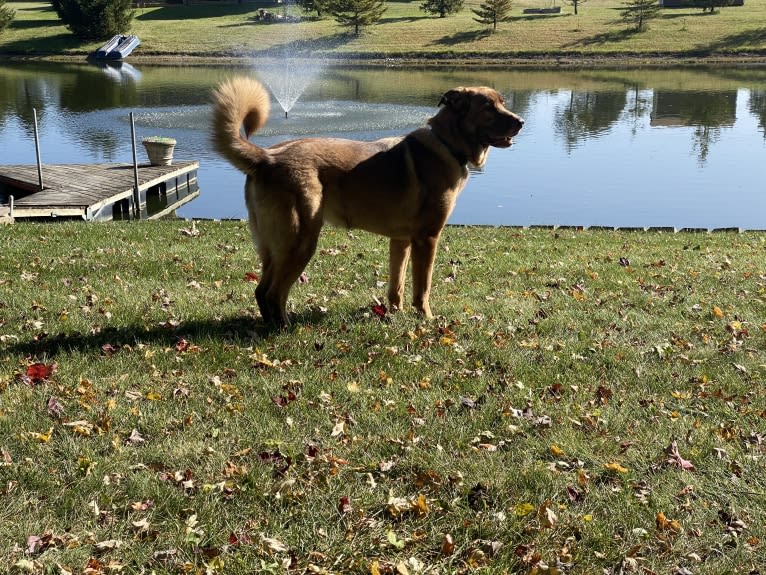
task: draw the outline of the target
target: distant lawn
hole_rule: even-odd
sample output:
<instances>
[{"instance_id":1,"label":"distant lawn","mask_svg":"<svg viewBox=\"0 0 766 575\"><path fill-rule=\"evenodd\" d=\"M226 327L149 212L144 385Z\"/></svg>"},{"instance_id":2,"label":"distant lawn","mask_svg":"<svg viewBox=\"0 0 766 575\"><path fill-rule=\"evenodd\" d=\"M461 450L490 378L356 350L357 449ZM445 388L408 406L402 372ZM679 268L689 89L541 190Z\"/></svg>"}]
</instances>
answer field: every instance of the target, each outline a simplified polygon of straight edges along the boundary
<instances>
[{"instance_id":1,"label":"distant lawn","mask_svg":"<svg viewBox=\"0 0 766 575\"><path fill-rule=\"evenodd\" d=\"M199 5L175 5L137 9L132 31L143 40L138 55L185 55L214 57L261 54L270 50L295 50L307 55L361 55L387 57L414 55L453 57L467 54L494 57L554 55L558 53L593 55L612 54L658 56L669 54L725 54L766 53L766 0L751 0L745 6L725 8L711 15L698 9L668 9L642 33L629 32L619 18L620 1L612 0L591 0L581 5L578 16L574 15L571 6L564 5L561 15L522 15L523 8L541 6L539 1L525 0L514 3L512 22L500 24L496 34L475 22L470 7L478 5L478 0L469 0L460 14L442 19L426 15L419 10L420 2L389 2L382 22L365 30L358 38L331 19L316 20L310 17L299 23L259 23L254 19L258 9L249 4ZM47 2L9 2L16 11L16 19L0 38L0 53L53 53L83 55L96 49L100 43L80 43L61 25ZM297 16L301 13L291 6L290 13ZM277 7L272 10L279 14L283 8Z\"/></svg>"}]
</instances>

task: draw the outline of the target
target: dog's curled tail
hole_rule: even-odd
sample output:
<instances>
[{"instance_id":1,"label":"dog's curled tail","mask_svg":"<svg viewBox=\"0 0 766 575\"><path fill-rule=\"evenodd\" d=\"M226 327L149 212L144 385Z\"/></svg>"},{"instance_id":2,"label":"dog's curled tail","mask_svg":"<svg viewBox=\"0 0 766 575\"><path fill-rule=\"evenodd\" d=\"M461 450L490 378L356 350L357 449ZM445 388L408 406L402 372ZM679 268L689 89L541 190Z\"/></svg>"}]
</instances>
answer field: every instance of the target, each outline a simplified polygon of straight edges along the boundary
<instances>
[{"instance_id":1,"label":"dog's curled tail","mask_svg":"<svg viewBox=\"0 0 766 575\"><path fill-rule=\"evenodd\" d=\"M268 93L261 83L251 78L240 76L223 81L213 92L212 139L214 148L237 168L248 174L264 155L264 150L252 143L247 139L265 124L269 116L270 100ZM241 135L243 127L245 136Z\"/></svg>"}]
</instances>

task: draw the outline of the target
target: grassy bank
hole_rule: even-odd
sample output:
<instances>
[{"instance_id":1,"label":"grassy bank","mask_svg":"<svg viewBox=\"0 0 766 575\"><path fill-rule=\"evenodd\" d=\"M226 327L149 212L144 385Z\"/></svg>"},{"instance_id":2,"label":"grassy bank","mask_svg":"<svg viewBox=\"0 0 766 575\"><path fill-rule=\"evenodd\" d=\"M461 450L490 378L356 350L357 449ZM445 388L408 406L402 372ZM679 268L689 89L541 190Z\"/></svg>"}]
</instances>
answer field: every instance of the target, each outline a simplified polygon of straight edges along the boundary
<instances>
[{"instance_id":1,"label":"grassy bank","mask_svg":"<svg viewBox=\"0 0 766 575\"><path fill-rule=\"evenodd\" d=\"M752 573L766 550L765 391L766 365L766 236L759 233L713 235L479 228L447 228L434 273L433 323L409 313L376 314L374 301L385 292L387 246L381 238L329 229L290 302L297 319L292 330L272 333L259 322L252 295L259 268L244 223L172 222L90 225L18 225L0 229L0 561L23 573L266 573L415 573L422 572L545 573Z\"/></svg>"},{"instance_id":2,"label":"grassy bank","mask_svg":"<svg viewBox=\"0 0 766 575\"><path fill-rule=\"evenodd\" d=\"M389 2L383 20L356 38L330 19L307 20L297 23L259 23L254 20L255 9L248 4L162 6L138 9L131 31L141 37L142 45L133 58L259 56L275 52L294 51L310 56L381 58L391 57L440 58L481 57L488 60L513 58L536 59L603 57L666 59L711 57L764 57L766 50L766 0L749 0L744 7L725 8L714 14L704 13L698 9L667 9L644 33L631 33L619 19L619 0L590 0L580 6L579 15L574 15L571 6L565 5L559 15L523 15L523 8L540 6L535 0L520 0L514 3L512 22L500 24L495 34L474 21L470 8L479 5L479 0L468 0L461 14L442 19L425 15L419 8L419 2ZM0 54L83 56L95 50L100 43L81 43L61 25L47 2L8 2L16 11L16 19L0 38Z\"/></svg>"}]
</instances>

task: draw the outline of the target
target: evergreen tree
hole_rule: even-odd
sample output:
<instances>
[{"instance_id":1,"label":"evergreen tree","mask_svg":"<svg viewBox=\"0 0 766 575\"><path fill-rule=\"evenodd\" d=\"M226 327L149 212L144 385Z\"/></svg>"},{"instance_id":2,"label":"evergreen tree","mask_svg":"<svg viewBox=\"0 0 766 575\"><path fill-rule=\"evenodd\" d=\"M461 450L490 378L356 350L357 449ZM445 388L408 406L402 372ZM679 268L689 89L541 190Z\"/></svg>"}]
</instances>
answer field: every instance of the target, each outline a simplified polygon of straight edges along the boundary
<instances>
[{"instance_id":1,"label":"evergreen tree","mask_svg":"<svg viewBox=\"0 0 766 575\"><path fill-rule=\"evenodd\" d=\"M384 0L330 0L327 9L339 24L346 26L353 26L355 35L359 35L361 27L371 25L377 23L381 18L386 9Z\"/></svg>"},{"instance_id":2,"label":"evergreen tree","mask_svg":"<svg viewBox=\"0 0 766 575\"><path fill-rule=\"evenodd\" d=\"M98 40L126 32L130 27L134 12L132 8L132 0L52 0L51 4L64 24L79 38L90 40Z\"/></svg>"},{"instance_id":3,"label":"evergreen tree","mask_svg":"<svg viewBox=\"0 0 766 575\"><path fill-rule=\"evenodd\" d=\"M633 27L636 32L640 32L647 28L649 20L656 18L660 15L661 6L659 4L658 0L626 0L623 4L624 7L620 9L622 21Z\"/></svg>"},{"instance_id":4,"label":"evergreen tree","mask_svg":"<svg viewBox=\"0 0 766 575\"><path fill-rule=\"evenodd\" d=\"M444 18L445 16L459 12L463 8L464 0L425 0L420 6L421 11L431 14L438 14L440 18Z\"/></svg>"},{"instance_id":5,"label":"evergreen tree","mask_svg":"<svg viewBox=\"0 0 766 575\"><path fill-rule=\"evenodd\" d=\"M478 23L486 25L492 25L493 31L496 30L498 22L506 22L511 20L511 0L486 0L476 9L472 8L472 12L477 16L473 19Z\"/></svg>"},{"instance_id":6,"label":"evergreen tree","mask_svg":"<svg viewBox=\"0 0 766 575\"><path fill-rule=\"evenodd\" d=\"M0 0L0 33L8 26L15 16L15 11L9 7L4 4L6 4L5 0Z\"/></svg>"},{"instance_id":7,"label":"evergreen tree","mask_svg":"<svg viewBox=\"0 0 766 575\"><path fill-rule=\"evenodd\" d=\"M296 0L296 4L306 13L315 12L318 18L322 18L323 14L327 12L327 8L330 0Z\"/></svg>"}]
</instances>

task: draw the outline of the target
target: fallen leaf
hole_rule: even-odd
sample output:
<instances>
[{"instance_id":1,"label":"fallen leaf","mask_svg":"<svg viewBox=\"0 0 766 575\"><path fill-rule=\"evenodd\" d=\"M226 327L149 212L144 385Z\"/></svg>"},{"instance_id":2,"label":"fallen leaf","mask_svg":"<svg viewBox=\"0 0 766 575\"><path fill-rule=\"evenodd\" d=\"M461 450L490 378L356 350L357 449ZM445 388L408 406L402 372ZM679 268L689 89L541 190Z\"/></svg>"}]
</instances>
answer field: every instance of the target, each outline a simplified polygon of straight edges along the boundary
<instances>
[{"instance_id":1,"label":"fallen leaf","mask_svg":"<svg viewBox=\"0 0 766 575\"><path fill-rule=\"evenodd\" d=\"M666 463L670 465L675 466L687 471L695 471L696 469L694 465L689 461L682 458L679 452L676 440L673 440L668 448L666 448L665 452L668 456Z\"/></svg>"},{"instance_id":2,"label":"fallen leaf","mask_svg":"<svg viewBox=\"0 0 766 575\"><path fill-rule=\"evenodd\" d=\"M40 432L29 432L30 437L35 440L41 443L47 443L50 439L52 435L53 431L53 427L50 427L48 431L39 433Z\"/></svg>"},{"instance_id":3,"label":"fallen leaf","mask_svg":"<svg viewBox=\"0 0 766 575\"><path fill-rule=\"evenodd\" d=\"M52 416L58 418L62 416L64 412L64 408L57 398L52 396L47 400L46 407L47 413Z\"/></svg>"},{"instance_id":4,"label":"fallen leaf","mask_svg":"<svg viewBox=\"0 0 766 575\"><path fill-rule=\"evenodd\" d=\"M724 314L720 307L716 306L713 306L712 311L713 315L718 318L720 318L724 317Z\"/></svg>"},{"instance_id":5,"label":"fallen leaf","mask_svg":"<svg viewBox=\"0 0 766 575\"><path fill-rule=\"evenodd\" d=\"M383 304L377 304L372 306L372 310L375 315L382 319L386 317L387 311L387 307Z\"/></svg>"},{"instance_id":6,"label":"fallen leaf","mask_svg":"<svg viewBox=\"0 0 766 575\"><path fill-rule=\"evenodd\" d=\"M556 445L554 444L550 446L550 450L553 455L557 457L562 457L565 455L565 451Z\"/></svg>"},{"instance_id":7,"label":"fallen leaf","mask_svg":"<svg viewBox=\"0 0 766 575\"><path fill-rule=\"evenodd\" d=\"M616 473L624 474L628 472L628 469L624 467L618 463L614 462L604 464L604 469L609 472Z\"/></svg>"},{"instance_id":8,"label":"fallen leaf","mask_svg":"<svg viewBox=\"0 0 766 575\"><path fill-rule=\"evenodd\" d=\"M553 529L558 523L558 518L556 514L552 509L553 503L548 500L539 507L537 512L538 520L543 528Z\"/></svg>"},{"instance_id":9,"label":"fallen leaf","mask_svg":"<svg viewBox=\"0 0 766 575\"><path fill-rule=\"evenodd\" d=\"M393 530L389 530L386 535L387 535L387 539L390 545L398 549L403 549L406 543L402 540L398 539L396 534Z\"/></svg>"},{"instance_id":10,"label":"fallen leaf","mask_svg":"<svg viewBox=\"0 0 766 575\"><path fill-rule=\"evenodd\" d=\"M535 507L530 503L521 503L515 505L513 509L515 515L521 517L525 516L534 511Z\"/></svg>"},{"instance_id":11,"label":"fallen leaf","mask_svg":"<svg viewBox=\"0 0 766 575\"><path fill-rule=\"evenodd\" d=\"M350 513L353 509L351 504L351 500L349 496L344 496L339 499L338 508L339 512L344 514L346 513Z\"/></svg>"},{"instance_id":12,"label":"fallen leaf","mask_svg":"<svg viewBox=\"0 0 766 575\"><path fill-rule=\"evenodd\" d=\"M122 541L118 540L110 539L112 540L107 540L96 543L94 547L97 551L102 552L108 551L120 548L122 545Z\"/></svg>"},{"instance_id":13,"label":"fallen leaf","mask_svg":"<svg viewBox=\"0 0 766 575\"><path fill-rule=\"evenodd\" d=\"M675 533L679 533L682 529L679 520L671 520L667 518L663 512L658 512L655 519L656 523L657 529L661 531L670 531Z\"/></svg>"},{"instance_id":14,"label":"fallen leaf","mask_svg":"<svg viewBox=\"0 0 766 575\"><path fill-rule=\"evenodd\" d=\"M40 383L45 381L57 370L57 363L48 364L40 363L35 363L27 367L24 379L25 383L30 384Z\"/></svg>"},{"instance_id":15,"label":"fallen leaf","mask_svg":"<svg viewBox=\"0 0 766 575\"><path fill-rule=\"evenodd\" d=\"M452 555L455 551L455 544L453 538L450 534L445 534L442 541L441 550L441 554L444 556L448 556Z\"/></svg>"},{"instance_id":16,"label":"fallen leaf","mask_svg":"<svg viewBox=\"0 0 766 575\"><path fill-rule=\"evenodd\" d=\"M134 445L138 445L143 444L146 440L138 431L138 430L134 428L129 436L126 440L126 444Z\"/></svg>"},{"instance_id":17,"label":"fallen leaf","mask_svg":"<svg viewBox=\"0 0 766 575\"><path fill-rule=\"evenodd\" d=\"M285 553L289 551L289 549L283 542L278 539L274 538L262 537L262 542L266 547L270 551L274 553Z\"/></svg>"}]
</instances>

